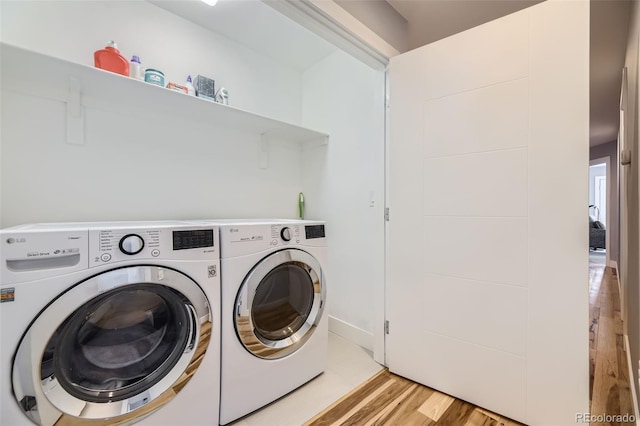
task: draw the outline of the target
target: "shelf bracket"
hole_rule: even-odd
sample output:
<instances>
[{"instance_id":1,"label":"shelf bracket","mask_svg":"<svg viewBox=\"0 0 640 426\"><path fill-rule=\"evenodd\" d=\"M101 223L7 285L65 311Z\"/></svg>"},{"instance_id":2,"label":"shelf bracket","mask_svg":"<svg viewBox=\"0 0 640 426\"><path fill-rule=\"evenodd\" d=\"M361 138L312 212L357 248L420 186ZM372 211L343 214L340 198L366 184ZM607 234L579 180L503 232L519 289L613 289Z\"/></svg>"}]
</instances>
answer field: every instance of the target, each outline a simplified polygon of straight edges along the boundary
<instances>
[{"instance_id":1,"label":"shelf bracket","mask_svg":"<svg viewBox=\"0 0 640 426\"><path fill-rule=\"evenodd\" d=\"M266 133L262 133L261 136L259 155L259 169L268 169L269 165L269 144L268 137Z\"/></svg>"},{"instance_id":2,"label":"shelf bracket","mask_svg":"<svg viewBox=\"0 0 640 426\"><path fill-rule=\"evenodd\" d=\"M66 105L66 143L72 145L84 145L85 141L84 120L84 109L81 103L81 96L80 83L78 79L74 77L70 77L69 82L69 90Z\"/></svg>"}]
</instances>

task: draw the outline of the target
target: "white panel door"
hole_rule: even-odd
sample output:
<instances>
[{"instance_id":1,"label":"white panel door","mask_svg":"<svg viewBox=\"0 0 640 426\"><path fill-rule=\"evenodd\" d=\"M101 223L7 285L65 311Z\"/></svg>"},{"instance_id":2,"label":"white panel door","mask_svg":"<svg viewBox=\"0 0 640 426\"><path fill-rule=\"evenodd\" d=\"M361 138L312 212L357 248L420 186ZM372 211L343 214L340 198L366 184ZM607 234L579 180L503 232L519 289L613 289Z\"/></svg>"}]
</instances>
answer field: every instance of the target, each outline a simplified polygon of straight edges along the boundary
<instances>
[{"instance_id":1,"label":"white panel door","mask_svg":"<svg viewBox=\"0 0 640 426\"><path fill-rule=\"evenodd\" d=\"M588 412L588 295L586 221L588 157L588 83L589 13L588 2L549 1L393 58L390 65L389 266L386 309L389 322L386 351L388 367L393 372L527 424L572 424L577 413Z\"/></svg>"}]
</instances>

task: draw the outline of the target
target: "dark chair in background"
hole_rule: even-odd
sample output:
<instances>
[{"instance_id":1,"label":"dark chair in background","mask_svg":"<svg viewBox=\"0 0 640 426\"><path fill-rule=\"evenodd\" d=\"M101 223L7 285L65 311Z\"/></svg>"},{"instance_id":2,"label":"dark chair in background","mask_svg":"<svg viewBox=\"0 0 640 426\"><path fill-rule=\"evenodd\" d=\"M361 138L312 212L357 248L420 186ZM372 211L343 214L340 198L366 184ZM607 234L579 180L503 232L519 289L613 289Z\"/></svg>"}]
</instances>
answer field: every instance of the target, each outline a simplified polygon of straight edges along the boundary
<instances>
[{"instance_id":1,"label":"dark chair in background","mask_svg":"<svg viewBox=\"0 0 640 426\"><path fill-rule=\"evenodd\" d=\"M590 249L606 249L605 241L606 243L606 229L603 223L599 221L599 212L598 207L594 205L590 205L589 209L593 208L596 212L596 216L589 215L589 245Z\"/></svg>"}]
</instances>

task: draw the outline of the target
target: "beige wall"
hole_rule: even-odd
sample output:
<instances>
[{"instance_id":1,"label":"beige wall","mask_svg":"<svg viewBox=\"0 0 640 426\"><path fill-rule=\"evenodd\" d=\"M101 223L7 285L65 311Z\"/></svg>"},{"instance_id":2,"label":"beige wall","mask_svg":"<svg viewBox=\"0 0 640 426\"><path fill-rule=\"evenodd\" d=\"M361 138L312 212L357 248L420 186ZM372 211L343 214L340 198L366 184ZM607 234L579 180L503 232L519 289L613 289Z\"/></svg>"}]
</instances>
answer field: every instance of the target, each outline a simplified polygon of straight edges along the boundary
<instances>
[{"instance_id":1,"label":"beige wall","mask_svg":"<svg viewBox=\"0 0 640 426\"><path fill-rule=\"evenodd\" d=\"M400 52L405 52L409 50L408 35L408 25L407 20L394 9L390 4L385 1L357 0L336 0L337 4L376 33Z\"/></svg>"},{"instance_id":2,"label":"beige wall","mask_svg":"<svg viewBox=\"0 0 640 426\"><path fill-rule=\"evenodd\" d=\"M626 330L628 334L632 368L636 388L638 383L638 372L637 368L640 357L640 298L639 281L640 273L639 269L640 259L639 242L640 238L639 231L640 220L639 195L640 183L638 169L640 162L640 155L638 143L638 85L639 81L638 66L638 55L640 27L640 6L639 2L633 2L630 16L629 35L627 43L627 51L625 63L628 73L628 92L625 115L626 126L623 130L625 140L621 148L632 151L632 164L621 168L620 174L621 180L621 194L620 259L620 277L622 289L626 294Z\"/></svg>"}]
</instances>

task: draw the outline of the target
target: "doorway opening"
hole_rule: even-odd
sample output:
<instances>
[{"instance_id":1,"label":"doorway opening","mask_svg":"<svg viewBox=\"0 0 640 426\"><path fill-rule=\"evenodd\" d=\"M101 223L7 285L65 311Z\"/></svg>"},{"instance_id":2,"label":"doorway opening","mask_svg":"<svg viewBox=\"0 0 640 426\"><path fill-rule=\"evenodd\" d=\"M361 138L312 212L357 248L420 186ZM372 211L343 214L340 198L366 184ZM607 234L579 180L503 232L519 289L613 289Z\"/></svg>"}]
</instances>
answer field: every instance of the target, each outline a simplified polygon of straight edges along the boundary
<instances>
[{"instance_id":1,"label":"doorway opening","mask_svg":"<svg viewBox=\"0 0 640 426\"><path fill-rule=\"evenodd\" d=\"M589 169L589 241L590 261L607 265L607 257L606 253L607 245L607 199L608 195L607 184L607 162L591 162Z\"/></svg>"}]
</instances>

